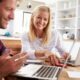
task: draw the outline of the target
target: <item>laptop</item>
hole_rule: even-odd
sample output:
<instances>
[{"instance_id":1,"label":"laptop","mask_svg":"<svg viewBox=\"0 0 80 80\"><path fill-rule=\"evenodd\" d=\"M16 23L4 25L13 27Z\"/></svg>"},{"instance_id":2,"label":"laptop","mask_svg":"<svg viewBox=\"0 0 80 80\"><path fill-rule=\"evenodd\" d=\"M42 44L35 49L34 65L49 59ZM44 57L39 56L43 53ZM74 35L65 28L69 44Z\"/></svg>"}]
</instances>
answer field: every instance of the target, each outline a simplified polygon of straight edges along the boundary
<instances>
[{"instance_id":1,"label":"laptop","mask_svg":"<svg viewBox=\"0 0 80 80\"><path fill-rule=\"evenodd\" d=\"M35 61L30 62L29 60L27 61L31 63L29 64L28 64L22 67L19 71L14 74L16 76L18 76L28 78L32 78L34 80L34 79L45 80L57 80L59 76L59 75L64 68L64 66L62 67L52 66L41 64L34 64L37 62ZM71 52L72 48L73 48L74 42L73 43L71 47L69 52ZM33 65L32 62L35 62ZM66 61L67 63L67 58ZM66 64L65 62L64 65ZM39 61L38 60L38 62L39 62Z\"/></svg>"},{"instance_id":2,"label":"laptop","mask_svg":"<svg viewBox=\"0 0 80 80\"><path fill-rule=\"evenodd\" d=\"M72 66L80 66L80 49L79 47L77 55L75 60L71 60L66 63Z\"/></svg>"},{"instance_id":3,"label":"laptop","mask_svg":"<svg viewBox=\"0 0 80 80\"><path fill-rule=\"evenodd\" d=\"M35 79L44 80L57 80L59 74L61 70L61 67L51 66L38 64L30 64L23 66L19 71L14 74L14 75L22 77L31 78L35 80Z\"/></svg>"}]
</instances>

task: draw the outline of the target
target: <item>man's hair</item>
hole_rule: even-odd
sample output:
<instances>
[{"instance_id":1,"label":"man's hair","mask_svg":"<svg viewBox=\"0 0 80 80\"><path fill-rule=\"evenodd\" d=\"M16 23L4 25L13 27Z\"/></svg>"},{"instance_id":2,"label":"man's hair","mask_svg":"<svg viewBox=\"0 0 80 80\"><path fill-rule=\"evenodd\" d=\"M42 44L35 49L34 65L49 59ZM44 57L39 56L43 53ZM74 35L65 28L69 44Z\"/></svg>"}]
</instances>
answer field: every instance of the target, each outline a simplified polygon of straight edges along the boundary
<instances>
[{"instance_id":1,"label":"man's hair","mask_svg":"<svg viewBox=\"0 0 80 80\"><path fill-rule=\"evenodd\" d=\"M2 1L4 0L0 0L0 4Z\"/></svg>"}]
</instances>

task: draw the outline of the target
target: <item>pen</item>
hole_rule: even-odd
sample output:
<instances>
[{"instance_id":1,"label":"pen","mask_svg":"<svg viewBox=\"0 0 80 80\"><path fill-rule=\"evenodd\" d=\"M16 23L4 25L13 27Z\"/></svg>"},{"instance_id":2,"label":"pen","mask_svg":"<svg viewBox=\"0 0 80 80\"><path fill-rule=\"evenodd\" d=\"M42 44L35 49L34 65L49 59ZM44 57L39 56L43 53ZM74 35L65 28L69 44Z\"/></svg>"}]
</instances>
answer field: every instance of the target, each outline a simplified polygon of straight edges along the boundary
<instances>
[{"instance_id":1,"label":"pen","mask_svg":"<svg viewBox=\"0 0 80 80\"><path fill-rule=\"evenodd\" d=\"M25 58L25 56L18 58L13 61L17 61L23 58Z\"/></svg>"}]
</instances>

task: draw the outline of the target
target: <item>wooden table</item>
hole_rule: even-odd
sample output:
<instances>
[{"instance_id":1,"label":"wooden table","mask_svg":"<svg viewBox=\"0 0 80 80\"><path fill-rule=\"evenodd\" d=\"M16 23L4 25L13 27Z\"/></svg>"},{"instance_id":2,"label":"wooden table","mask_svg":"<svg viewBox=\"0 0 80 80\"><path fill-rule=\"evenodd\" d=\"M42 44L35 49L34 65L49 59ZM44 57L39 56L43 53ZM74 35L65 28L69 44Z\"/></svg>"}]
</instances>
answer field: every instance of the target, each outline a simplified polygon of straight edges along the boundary
<instances>
[{"instance_id":1,"label":"wooden table","mask_svg":"<svg viewBox=\"0 0 80 80\"><path fill-rule=\"evenodd\" d=\"M21 50L21 40L15 40L11 39L11 40L6 39L2 39L3 44L7 47L5 48L12 49L13 50L15 54L20 52Z\"/></svg>"},{"instance_id":2,"label":"wooden table","mask_svg":"<svg viewBox=\"0 0 80 80\"><path fill-rule=\"evenodd\" d=\"M80 80L80 78L70 78L67 73L67 70L72 71L80 71L80 67L71 67L69 66L66 68L61 72L59 77L58 80Z\"/></svg>"}]
</instances>

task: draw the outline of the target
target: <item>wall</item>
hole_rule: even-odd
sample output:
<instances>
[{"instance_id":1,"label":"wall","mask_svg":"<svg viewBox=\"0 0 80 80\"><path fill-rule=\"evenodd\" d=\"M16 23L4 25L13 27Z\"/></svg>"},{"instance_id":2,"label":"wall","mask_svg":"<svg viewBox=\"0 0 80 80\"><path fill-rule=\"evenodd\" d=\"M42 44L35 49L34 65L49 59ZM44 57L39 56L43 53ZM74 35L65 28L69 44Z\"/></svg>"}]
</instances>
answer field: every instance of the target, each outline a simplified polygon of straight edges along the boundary
<instances>
[{"instance_id":1,"label":"wall","mask_svg":"<svg viewBox=\"0 0 80 80\"><path fill-rule=\"evenodd\" d=\"M35 7L46 3L42 2L39 2L31 0L22 0L21 3L17 8L21 10L24 10L26 12L27 11L28 12L32 12ZM31 7L30 8L30 6L31 6Z\"/></svg>"}]
</instances>

